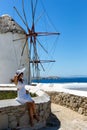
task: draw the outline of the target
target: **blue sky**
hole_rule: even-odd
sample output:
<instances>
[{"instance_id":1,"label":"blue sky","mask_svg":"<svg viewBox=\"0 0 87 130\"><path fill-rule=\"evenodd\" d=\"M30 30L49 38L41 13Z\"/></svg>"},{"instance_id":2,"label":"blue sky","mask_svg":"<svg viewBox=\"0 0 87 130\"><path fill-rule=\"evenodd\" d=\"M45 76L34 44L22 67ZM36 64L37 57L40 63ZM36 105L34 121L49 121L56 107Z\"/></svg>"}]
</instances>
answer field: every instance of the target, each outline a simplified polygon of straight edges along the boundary
<instances>
[{"instance_id":1,"label":"blue sky","mask_svg":"<svg viewBox=\"0 0 87 130\"><path fill-rule=\"evenodd\" d=\"M41 75L44 76L81 76L79 75L87 76L87 0L42 0L43 3L47 13L49 16L52 22L55 26L56 30L61 33L61 35L59 36L57 41L55 45L54 43L55 53L51 57L57 61L54 63L44 65L45 71L46 72L41 72ZM17 15L13 8L14 5L18 8L21 14L22 14L21 5L21 0L0 0L0 15L4 14L8 14L12 16L24 29L25 27L20 19ZM30 13L30 9L28 3L29 0L24 0L26 5L27 18L30 18L29 12ZM41 6L41 0L38 0L38 4L39 2L37 12L38 16L37 14L38 17L40 13L39 14L39 10L42 11ZM44 46L47 48L52 45L51 44L52 38L50 38L48 45ZM43 28L40 26L38 26L38 30ZM46 57L43 53L42 56L45 58L47 58ZM52 31L55 31L55 29L52 28ZM37 23L41 22L40 23L42 22L41 20ZM51 29L49 26L48 29L49 27L51 31ZM44 38L43 42L45 40ZM27 6L28 4L28 8Z\"/></svg>"}]
</instances>

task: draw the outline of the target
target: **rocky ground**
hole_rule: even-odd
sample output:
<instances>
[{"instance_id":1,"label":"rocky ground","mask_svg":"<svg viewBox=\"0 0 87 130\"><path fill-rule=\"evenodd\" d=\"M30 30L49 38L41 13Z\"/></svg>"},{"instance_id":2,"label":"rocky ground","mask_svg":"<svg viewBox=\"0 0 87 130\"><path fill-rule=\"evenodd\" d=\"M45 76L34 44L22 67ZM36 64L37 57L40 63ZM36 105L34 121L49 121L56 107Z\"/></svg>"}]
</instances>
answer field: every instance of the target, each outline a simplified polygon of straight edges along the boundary
<instances>
[{"instance_id":1,"label":"rocky ground","mask_svg":"<svg viewBox=\"0 0 87 130\"><path fill-rule=\"evenodd\" d=\"M51 117L48 121L47 126L45 128L39 129L42 130L87 130L87 116L85 116L81 115L74 111L69 109L70 108L66 108L62 106L58 105L52 103L51 105L52 111L52 113L50 117Z\"/></svg>"}]
</instances>

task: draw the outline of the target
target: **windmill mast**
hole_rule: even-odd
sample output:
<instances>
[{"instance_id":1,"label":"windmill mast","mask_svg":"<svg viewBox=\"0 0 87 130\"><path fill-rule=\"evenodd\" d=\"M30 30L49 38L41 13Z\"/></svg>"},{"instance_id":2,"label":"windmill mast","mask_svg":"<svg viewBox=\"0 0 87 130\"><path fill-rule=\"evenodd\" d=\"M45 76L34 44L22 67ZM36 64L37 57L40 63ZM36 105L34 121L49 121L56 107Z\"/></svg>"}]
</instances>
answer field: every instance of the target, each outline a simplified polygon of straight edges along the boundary
<instances>
[{"instance_id":1,"label":"windmill mast","mask_svg":"<svg viewBox=\"0 0 87 130\"><path fill-rule=\"evenodd\" d=\"M48 61L44 60L41 61L39 58L37 50L37 41L38 43L42 48L45 52L46 51L43 46L39 41L37 38L38 37L45 36L56 35L60 35L60 33L58 32L37 32L35 29L35 18L37 3L38 0L34 1L36 2L34 4L33 0L31 0L31 5L32 19L32 23L31 28L29 27L25 11L24 4L24 0L22 0L22 7L24 18L22 17L16 7L14 7L15 10L18 15L21 19L22 21L25 25L27 29L27 32L25 33L26 37L24 45L22 51L21 56L23 55L26 44L28 43L29 49L29 73L28 82L30 85L31 81L31 64L34 65L34 68L36 72L36 73L38 77L39 72L37 71L40 71L39 66L40 65L44 71L44 68L42 63L52 62L56 62L55 61L49 60ZM30 49L33 48L32 50Z\"/></svg>"}]
</instances>

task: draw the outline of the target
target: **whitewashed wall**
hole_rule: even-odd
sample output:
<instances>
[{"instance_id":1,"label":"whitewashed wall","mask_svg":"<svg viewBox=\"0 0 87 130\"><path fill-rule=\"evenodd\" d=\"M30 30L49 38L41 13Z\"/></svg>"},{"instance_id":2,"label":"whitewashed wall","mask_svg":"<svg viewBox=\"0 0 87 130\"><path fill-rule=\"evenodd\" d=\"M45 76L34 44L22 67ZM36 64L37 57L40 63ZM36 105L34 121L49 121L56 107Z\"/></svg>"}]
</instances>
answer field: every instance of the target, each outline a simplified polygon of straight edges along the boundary
<instances>
[{"instance_id":1,"label":"whitewashed wall","mask_svg":"<svg viewBox=\"0 0 87 130\"><path fill-rule=\"evenodd\" d=\"M24 64L25 64L26 69L24 75L24 79L28 82L29 69L28 54L28 49L27 45L24 51L24 54L21 58L21 53L23 46L25 42L25 39L16 41L15 42L12 40L19 38L25 37L25 35L24 34L20 34L16 33L14 34L10 32L6 32L8 33L1 33L0 36L0 84L6 84L10 83L10 80L14 75L16 71L20 66L20 61L22 57L22 61L21 65Z\"/></svg>"}]
</instances>

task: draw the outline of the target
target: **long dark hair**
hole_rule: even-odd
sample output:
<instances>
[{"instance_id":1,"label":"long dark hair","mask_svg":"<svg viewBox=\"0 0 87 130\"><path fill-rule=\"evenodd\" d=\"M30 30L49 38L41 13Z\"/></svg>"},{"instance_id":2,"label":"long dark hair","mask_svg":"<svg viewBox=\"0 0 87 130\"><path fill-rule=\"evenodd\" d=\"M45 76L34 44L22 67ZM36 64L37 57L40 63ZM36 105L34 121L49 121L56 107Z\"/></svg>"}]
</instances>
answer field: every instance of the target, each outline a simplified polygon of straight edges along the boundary
<instances>
[{"instance_id":1,"label":"long dark hair","mask_svg":"<svg viewBox=\"0 0 87 130\"><path fill-rule=\"evenodd\" d=\"M23 79L21 78L20 80L20 76L23 75L23 72L19 74L18 77L18 81L22 82L23 84Z\"/></svg>"},{"instance_id":2,"label":"long dark hair","mask_svg":"<svg viewBox=\"0 0 87 130\"><path fill-rule=\"evenodd\" d=\"M23 75L23 71L22 73L18 74L20 75L16 74L12 80L11 78L11 83L15 83L17 86L18 81L22 82L23 84L23 79L21 78L20 80L20 76Z\"/></svg>"}]
</instances>

